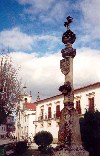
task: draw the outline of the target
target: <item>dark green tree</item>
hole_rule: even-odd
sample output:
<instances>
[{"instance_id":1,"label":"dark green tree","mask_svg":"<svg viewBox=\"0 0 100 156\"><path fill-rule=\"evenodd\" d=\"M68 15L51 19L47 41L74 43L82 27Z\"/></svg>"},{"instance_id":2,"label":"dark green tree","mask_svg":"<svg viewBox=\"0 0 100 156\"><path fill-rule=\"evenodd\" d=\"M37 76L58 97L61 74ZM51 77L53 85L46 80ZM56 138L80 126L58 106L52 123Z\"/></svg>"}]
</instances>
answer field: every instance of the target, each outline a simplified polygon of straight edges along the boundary
<instances>
[{"instance_id":1,"label":"dark green tree","mask_svg":"<svg viewBox=\"0 0 100 156\"><path fill-rule=\"evenodd\" d=\"M34 142L40 147L38 148L41 152L42 153L48 153L49 149L50 149L49 146L52 142L53 141L53 137L51 133L46 131L41 131L37 133L36 134L34 137Z\"/></svg>"},{"instance_id":2,"label":"dark green tree","mask_svg":"<svg viewBox=\"0 0 100 156\"><path fill-rule=\"evenodd\" d=\"M88 152L89 150L90 156L100 156L100 112L98 111L92 112L86 111L85 115L84 113L84 118L80 118L80 126L82 141L84 147Z\"/></svg>"}]
</instances>

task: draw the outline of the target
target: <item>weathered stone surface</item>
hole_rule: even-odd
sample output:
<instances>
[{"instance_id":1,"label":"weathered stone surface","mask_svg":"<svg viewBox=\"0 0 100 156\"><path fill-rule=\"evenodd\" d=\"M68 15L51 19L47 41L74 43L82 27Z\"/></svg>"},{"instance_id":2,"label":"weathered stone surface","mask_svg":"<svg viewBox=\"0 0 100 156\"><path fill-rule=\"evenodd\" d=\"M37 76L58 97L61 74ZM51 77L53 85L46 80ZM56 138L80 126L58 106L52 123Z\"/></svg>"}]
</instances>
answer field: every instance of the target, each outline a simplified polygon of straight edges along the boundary
<instances>
[{"instance_id":1,"label":"weathered stone surface","mask_svg":"<svg viewBox=\"0 0 100 156\"><path fill-rule=\"evenodd\" d=\"M64 149L63 150L55 152L54 156L89 156L88 152L83 149L78 150L80 151L73 150L69 151Z\"/></svg>"},{"instance_id":2,"label":"weathered stone surface","mask_svg":"<svg viewBox=\"0 0 100 156\"><path fill-rule=\"evenodd\" d=\"M58 136L58 145L55 150L54 156L89 156L89 154L87 151L86 152L82 146L80 130L79 117L75 109L74 108L73 102L74 98L73 87L73 58L74 58L76 54L76 50L72 48L72 45L75 41L76 37L74 33L69 29L70 27L70 23L72 22L72 18L69 16L68 15L67 20L69 21L65 22L65 27L67 24L67 28L68 30L63 34L62 41L65 45L66 43L66 47L61 51L63 59L60 62L60 67L62 72L65 76L65 81L63 86L60 86L59 91L61 91L64 96L64 107L61 112L59 129Z\"/></svg>"}]
</instances>

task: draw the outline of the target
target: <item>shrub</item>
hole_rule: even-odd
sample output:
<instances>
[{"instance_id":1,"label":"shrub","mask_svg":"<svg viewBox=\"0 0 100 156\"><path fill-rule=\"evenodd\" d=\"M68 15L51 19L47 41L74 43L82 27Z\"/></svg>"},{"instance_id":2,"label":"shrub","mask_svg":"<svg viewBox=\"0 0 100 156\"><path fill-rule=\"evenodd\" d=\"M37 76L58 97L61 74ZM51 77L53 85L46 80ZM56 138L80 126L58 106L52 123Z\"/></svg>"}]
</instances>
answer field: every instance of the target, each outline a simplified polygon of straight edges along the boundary
<instances>
[{"instance_id":1,"label":"shrub","mask_svg":"<svg viewBox=\"0 0 100 156\"><path fill-rule=\"evenodd\" d=\"M28 149L27 142L25 141L20 141L16 143L15 152L17 154L22 154Z\"/></svg>"},{"instance_id":2,"label":"shrub","mask_svg":"<svg viewBox=\"0 0 100 156\"><path fill-rule=\"evenodd\" d=\"M48 153L49 149L50 149L49 146L52 142L53 141L53 137L51 133L46 131L41 131L37 133L36 134L34 137L34 141L39 147L38 148L41 152L42 153Z\"/></svg>"},{"instance_id":3,"label":"shrub","mask_svg":"<svg viewBox=\"0 0 100 156\"><path fill-rule=\"evenodd\" d=\"M14 144L8 144L6 145L5 145L3 150L4 156L9 156L7 155L12 156L13 156L15 151L14 152L15 148Z\"/></svg>"},{"instance_id":4,"label":"shrub","mask_svg":"<svg viewBox=\"0 0 100 156\"><path fill-rule=\"evenodd\" d=\"M81 118L80 120L80 124L81 136L83 145L86 150L89 151L90 155L91 156L100 156L100 113L99 111L91 112L87 111L89 112L86 111L85 115L84 113L84 118Z\"/></svg>"}]
</instances>

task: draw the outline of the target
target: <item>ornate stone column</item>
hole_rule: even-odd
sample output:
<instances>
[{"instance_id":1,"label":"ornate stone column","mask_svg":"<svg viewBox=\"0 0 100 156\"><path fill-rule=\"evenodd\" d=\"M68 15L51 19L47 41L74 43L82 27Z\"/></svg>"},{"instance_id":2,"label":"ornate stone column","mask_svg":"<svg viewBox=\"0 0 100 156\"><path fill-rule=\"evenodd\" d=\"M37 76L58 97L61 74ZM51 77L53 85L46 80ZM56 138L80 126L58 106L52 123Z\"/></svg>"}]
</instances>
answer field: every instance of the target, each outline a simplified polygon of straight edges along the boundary
<instances>
[{"instance_id":1,"label":"ornate stone column","mask_svg":"<svg viewBox=\"0 0 100 156\"><path fill-rule=\"evenodd\" d=\"M56 148L55 156L86 156L90 155L86 152L82 146L80 131L79 118L78 114L74 108L74 102L73 83L73 58L75 57L76 53L76 49L73 49L72 45L75 41L76 37L74 33L70 30L70 24L73 20L73 18L69 16L68 15L67 20L64 24L65 28L67 25L67 31L63 34L62 38L62 42L65 44L65 48L61 50L62 55L63 59L60 62L60 67L61 71L65 76L65 80L64 85L60 86L59 91L61 91L64 96L64 102L63 100L64 106L64 107L61 112L60 122L58 136L58 145Z\"/></svg>"}]
</instances>

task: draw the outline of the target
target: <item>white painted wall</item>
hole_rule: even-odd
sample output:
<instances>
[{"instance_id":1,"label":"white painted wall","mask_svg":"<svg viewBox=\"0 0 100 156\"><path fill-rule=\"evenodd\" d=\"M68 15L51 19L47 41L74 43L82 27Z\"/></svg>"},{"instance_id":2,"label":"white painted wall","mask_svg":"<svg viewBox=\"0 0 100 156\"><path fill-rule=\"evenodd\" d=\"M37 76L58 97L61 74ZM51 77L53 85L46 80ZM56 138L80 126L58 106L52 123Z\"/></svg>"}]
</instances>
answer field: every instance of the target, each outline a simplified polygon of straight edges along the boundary
<instances>
[{"instance_id":1,"label":"white painted wall","mask_svg":"<svg viewBox=\"0 0 100 156\"><path fill-rule=\"evenodd\" d=\"M58 138L58 134L59 126L57 126L57 122L59 122L59 119L55 120L54 118L54 114L56 111L56 105L60 104L60 110L62 110L64 106L63 105L63 96L59 96L54 98L41 103L37 104L36 113L36 122L37 120L36 125L37 125L36 129L36 133L43 130L48 131L51 133L52 133L52 134L54 138ZM44 114L46 113L48 117L48 108L50 105L51 104L52 119L50 120L46 120L45 122L45 120L42 122L38 121L38 117L40 116L40 112L41 106L45 106L43 107L44 109ZM47 125L50 123L51 123L51 126ZM43 127L41 127L41 124L43 124Z\"/></svg>"},{"instance_id":2,"label":"white painted wall","mask_svg":"<svg viewBox=\"0 0 100 156\"><path fill-rule=\"evenodd\" d=\"M38 102L36 110L36 119L37 123L36 121L37 126L36 129L36 133L42 130L45 130L51 132L53 136L53 138L58 138L58 134L59 126L57 128L57 125L56 125L59 120L60 119L55 120L53 117L54 112L56 109L56 105L59 100L60 102L60 109L62 110L64 106L63 103L63 97L62 95L60 96L49 99L46 102L46 100ZM94 100L95 104L95 109L98 109L100 112L100 86L96 86L98 87L89 88L83 89L85 90L80 90L74 93L74 97L79 96L81 97L80 101L81 101L80 105L81 103L82 114L84 114L86 110L87 107L88 109L88 96L85 95L93 92L95 92ZM38 116L39 118L41 106L44 106L44 115L45 113L48 114L48 106L51 102L52 106L51 104L52 110L52 120L50 121L51 120L44 121L42 122L38 121ZM49 128L48 123L49 122L51 122L51 126ZM75 107L76 100L74 100L74 105ZM43 124L43 127L41 127L41 124Z\"/></svg>"},{"instance_id":3,"label":"white painted wall","mask_svg":"<svg viewBox=\"0 0 100 156\"><path fill-rule=\"evenodd\" d=\"M88 96L85 95L93 92L95 92L94 101L95 105L95 109L98 109L100 112L100 103L99 105L100 101L100 87L98 88L87 89L80 92L75 93L74 97L79 96L81 96L81 102L82 114L84 114L86 109L88 109ZM75 102L75 101L74 100L74 102Z\"/></svg>"},{"instance_id":4,"label":"white painted wall","mask_svg":"<svg viewBox=\"0 0 100 156\"><path fill-rule=\"evenodd\" d=\"M24 137L24 139L29 137L33 135L34 135L35 131L35 124L32 122L35 121L35 115L36 117L35 112L37 111L29 110L24 109L25 98L27 98L27 102L30 103L31 101L31 97L27 95L28 96L24 96L22 97L22 101L20 101L19 107L20 105L20 109L16 118L16 122L15 124L16 130L15 129L16 138L17 136L18 140L22 140ZM19 123L19 127L18 125Z\"/></svg>"},{"instance_id":5,"label":"white painted wall","mask_svg":"<svg viewBox=\"0 0 100 156\"><path fill-rule=\"evenodd\" d=\"M58 138L58 134L59 126L58 127L57 122L59 122L59 119L55 119L54 116L54 114L56 110L56 106L59 102L60 106L60 110L62 110L64 106L63 103L63 95L59 95L61 96L54 96L54 97L43 100L38 101L37 104L36 109L36 116L35 114L33 115L32 113L35 113L34 111L30 111L24 110L24 112L20 111L21 116L22 116L20 120L21 127L23 127L23 131L20 127L19 130L17 125L16 130L17 137L19 132L21 137L22 133L25 137L27 132L28 134L28 136L34 135L38 132L43 130L51 132L53 136L53 138ZM95 94L94 98L95 104L95 109L98 109L100 112L100 86L97 85L97 86L78 90L74 92L74 97L78 97L77 96L81 97L80 99L81 103L80 101L82 112L83 115L85 113L85 109L88 108L88 96L85 95L94 92ZM48 115L48 108L51 104L52 116L51 120L45 120L45 115L49 116ZM40 113L41 107L44 108L43 115L44 115L44 119L41 121L37 119L40 117ZM27 127L28 125L28 129L26 133L24 130L26 126ZM26 123L25 121L25 115L28 116ZM76 100L74 100L74 105L76 102ZM17 123L19 120L17 116L17 118ZM51 126L47 125L50 123L51 123ZM29 99L30 101L30 98Z\"/></svg>"}]
</instances>

